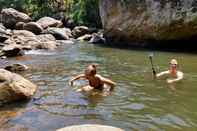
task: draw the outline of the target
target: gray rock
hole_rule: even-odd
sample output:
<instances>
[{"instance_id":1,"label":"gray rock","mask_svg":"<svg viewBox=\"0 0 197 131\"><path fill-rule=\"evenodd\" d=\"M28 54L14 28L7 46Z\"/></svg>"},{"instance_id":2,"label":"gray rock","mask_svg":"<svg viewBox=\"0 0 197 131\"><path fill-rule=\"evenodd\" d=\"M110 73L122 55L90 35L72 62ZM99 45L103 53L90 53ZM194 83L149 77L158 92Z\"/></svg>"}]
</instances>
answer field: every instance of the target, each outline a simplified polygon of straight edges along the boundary
<instances>
[{"instance_id":1,"label":"gray rock","mask_svg":"<svg viewBox=\"0 0 197 131\"><path fill-rule=\"evenodd\" d=\"M24 25L27 23L21 22L17 22L15 26L15 29L18 30L23 30L24 29Z\"/></svg>"},{"instance_id":2,"label":"gray rock","mask_svg":"<svg viewBox=\"0 0 197 131\"><path fill-rule=\"evenodd\" d=\"M43 29L38 23L34 22L30 22L26 24L25 24L23 28L25 30L27 30L32 32L36 34L40 34L43 30Z\"/></svg>"},{"instance_id":3,"label":"gray rock","mask_svg":"<svg viewBox=\"0 0 197 131\"><path fill-rule=\"evenodd\" d=\"M5 27L6 26L8 28L9 28L13 29L15 26L17 22L22 22L26 23L30 21L31 21L31 19L28 15L18 11L12 8L5 8L7 9L3 9L1 12L1 18L2 16L1 20Z\"/></svg>"},{"instance_id":4,"label":"gray rock","mask_svg":"<svg viewBox=\"0 0 197 131\"><path fill-rule=\"evenodd\" d=\"M69 40L67 39L72 38L71 30L68 28L59 28L52 27L48 28L42 33L51 34L58 40Z\"/></svg>"},{"instance_id":5,"label":"gray rock","mask_svg":"<svg viewBox=\"0 0 197 131\"><path fill-rule=\"evenodd\" d=\"M9 71L2 69L0 69L0 100L1 104L9 103L12 102L26 99L30 99L35 93L37 89L37 86L28 80L17 74L9 72Z\"/></svg>"},{"instance_id":6,"label":"gray rock","mask_svg":"<svg viewBox=\"0 0 197 131\"><path fill-rule=\"evenodd\" d=\"M37 23L44 29L48 28L49 27L59 27L57 26L62 25L62 22L53 18L49 17L44 17L40 19L35 23Z\"/></svg>"}]
</instances>

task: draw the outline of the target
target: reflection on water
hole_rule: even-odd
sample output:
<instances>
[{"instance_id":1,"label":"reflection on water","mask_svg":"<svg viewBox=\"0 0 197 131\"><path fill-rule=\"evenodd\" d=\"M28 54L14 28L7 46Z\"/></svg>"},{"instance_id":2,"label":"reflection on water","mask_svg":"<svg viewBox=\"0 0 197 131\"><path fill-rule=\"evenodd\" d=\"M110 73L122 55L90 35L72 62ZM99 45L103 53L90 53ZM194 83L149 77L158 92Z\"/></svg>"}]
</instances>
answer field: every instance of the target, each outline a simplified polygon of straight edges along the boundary
<instances>
[{"instance_id":1,"label":"reflection on water","mask_svg":"<svg viewBox=\"0 0 197 131\"><path fill-rule=\"evenodd\" d=\"M110 125L122 128L126 130L197 130L197 98L197 90L196 86L197 76L197 62L195 54L174 53L164 52L155 52L153 59L157 71L167 70L168 66L168 61L172 58L177 58L180 64L179 68L185 73L185 78L183 82L173 85L177 90L171 90L164 80L153 80L151 68L148 56L150 52L149 51L121 49L106 47L102 47L95 45L83 43L84 44L77 43L58 50L53 52L33 51L27 52L25 57L12 58L7 62L20 62L28 65L31 70L21 73L27 78L31 80L39 86L39 90L31 101L18 104L14 104L0 108L0 130L29 130L33 131L52 130L70 125L83 124L101 124ZM104 76L113 79L117 84L115 91L108 95L97 92L90 94L85 94L74 91L86 81L76 81L75 87L68 86L68 80L72 77L84 71L85 66L91 63L99 63L98 72Z\"/></svg>"}]
</instances>

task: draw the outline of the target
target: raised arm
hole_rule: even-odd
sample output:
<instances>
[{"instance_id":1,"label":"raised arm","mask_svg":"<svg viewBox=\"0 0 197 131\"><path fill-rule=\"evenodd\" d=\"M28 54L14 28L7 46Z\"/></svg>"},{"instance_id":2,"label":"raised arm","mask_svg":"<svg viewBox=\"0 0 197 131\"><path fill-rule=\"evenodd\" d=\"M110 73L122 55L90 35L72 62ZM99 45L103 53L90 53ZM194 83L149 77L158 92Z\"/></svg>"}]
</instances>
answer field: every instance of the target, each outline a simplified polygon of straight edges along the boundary
<instances>
[{"instance_id":1,"label":"raised arm","mask_svg":"<svg viewBox=\"0 0 197 131\"><path fill-rule=\"evenodd\" d=\"M171 79L167 79L167 83L171 84L172 83L177 82L183 79L184 75L183 72L178 71L177 74L177 78Z\"/></svg>"},{"instance_id":2,"label":"raised arm","mask_svg":"<svg viewBox=\"0 0 197 131\"><path fill-rule=\"evenodd\" d=\"M81 74L71 79L69 82L70 85L73 86L73 82L76 80L77 80L81 78L85 78L85 75L83 74Z\"/></svg>"},{"instance_id":3,"label":"raised arm","mask_svg":"<svg viewBox=\"0 0 197 131\"><path fill-rule=\"evenodd\" d=\"M111 87L110 90L113 90L116 84L116 83L109 79L103 77L99 75L99 76L103 83L109 85Z\"/></svg>"},{"instance_id":4,"label":"raised arm","mask_svg":"<svg viewBox=\"0 0 197 131\"><path fill-rule=\"evenodd\" d=\"M164 75L170 74L170 72L168 71L165 71L161 72L157 74L156 73L156 78L158 78Z\"/></svg>"}]
</instances>

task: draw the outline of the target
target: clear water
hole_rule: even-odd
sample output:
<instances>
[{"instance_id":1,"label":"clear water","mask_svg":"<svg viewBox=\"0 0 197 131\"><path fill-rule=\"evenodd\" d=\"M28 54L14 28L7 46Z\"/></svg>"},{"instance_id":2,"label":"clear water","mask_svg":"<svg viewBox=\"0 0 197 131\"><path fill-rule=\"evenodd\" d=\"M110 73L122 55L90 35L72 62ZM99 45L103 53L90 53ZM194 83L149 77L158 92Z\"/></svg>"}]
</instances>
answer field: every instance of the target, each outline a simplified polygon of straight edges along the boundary
<instances>
[{"instance_id":1,"label":"clear water","mask_svg":"<svg viewBox=\"0 0 197 131\"><path fill-rule=\"evenodd\" d=\"M5 106L0 108L0 130L40 131L47 130L52 131L56 129L71 125L86 124L101 124L114 126L127 130L149 130L164 131L162 130L172 131L176 130L183 131L189 130L193 131L197 130L197 90L196 86L197 78L197 54L164 52L156 51L153 60L157 71L168 70L168 61L172 58L177 58L180 64L179 67L185 74L185 79L181 82L173 85L177 90L173 90L165 82L165 80L153 80L150 63L148 56L151 51L142 50L122 49L101 46L84 43L75 43L75 44L65 46L53 52L44 52L42 51L28 52L26 56L9 59L9 62L20 62L28 65L31 69L21 74L38 85L39 89L34 97L31 101L18 103ZM98 93L90 94L83 94L74 91L81 84L85 83L82 81L77 81L74 88L68 85L68 80L72 77L83 72L86 65L92 63L99 63L98 72L104 76L118 83L115 89L110 95L106 96Z\"/></svg>"}]
</instances>

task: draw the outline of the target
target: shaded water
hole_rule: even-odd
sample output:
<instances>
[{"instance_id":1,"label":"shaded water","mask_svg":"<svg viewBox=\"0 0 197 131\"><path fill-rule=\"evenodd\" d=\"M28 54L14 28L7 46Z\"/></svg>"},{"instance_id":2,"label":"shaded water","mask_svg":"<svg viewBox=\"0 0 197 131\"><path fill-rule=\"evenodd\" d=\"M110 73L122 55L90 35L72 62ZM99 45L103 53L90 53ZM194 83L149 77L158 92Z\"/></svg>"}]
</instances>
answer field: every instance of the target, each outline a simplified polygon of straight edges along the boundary
<instances>
[{"instance_id":1,"label":"shaded water","mask_svg":"<svg viewBox=\"0 0 197 131\"><path fill-rule=\"evenodd\" d=\"M38 85L39 89L34 97L31 101L14 104L0 108L0 130L29 130L33 131L54 130L65 126L83 124L104 124L122 128L129 131L132 130L178 130L182 131L189 130L197 130L197 90L196 85L197 79L197 55L192 54L161 52L155 52L154 61L157 71L167 70L169 58L177 58L180 64L179 68L185 72L185 80L175 85L176 91L171 90L164 80L153 80L150 64L148 57L149 51L120 49L100 46L84 43L76 43L65 47L54 52L44 52L40 51L28 52L25 57L12 58L8 62L20 62L28 65L32 69L22 74L26 77ZM111 95L105 96L101 94L84 94L75 92L75 90L80 84L84 84L83 80L75 82L76 87L70 87L67 82L71 77L83 72L84 68L90 63L99 63L98 72L104 76L113 79L117 84L115 90Z\"/></svg>"}]
</instances>

